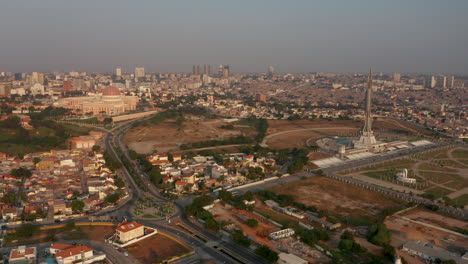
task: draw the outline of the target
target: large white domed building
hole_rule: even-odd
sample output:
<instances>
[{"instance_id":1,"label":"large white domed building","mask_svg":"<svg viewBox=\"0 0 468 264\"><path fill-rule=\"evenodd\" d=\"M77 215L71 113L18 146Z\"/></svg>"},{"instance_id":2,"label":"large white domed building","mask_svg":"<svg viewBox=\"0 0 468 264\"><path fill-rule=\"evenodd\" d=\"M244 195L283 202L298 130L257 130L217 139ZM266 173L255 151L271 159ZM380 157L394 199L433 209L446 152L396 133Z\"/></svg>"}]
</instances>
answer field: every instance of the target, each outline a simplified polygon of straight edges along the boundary
<instances>
[{"instance_id":1,"label":"large white domed building","mask_svg":"<svg viewBox=\"0 0 468 264\"><path fill-rule=\"evenodd\" d=\"M120 91L117 87L113 86L108 86L102 90L102 94L93 95L80 97L74 97L64 98L59 102L59 106L66 108L72 108L70 109L80 110L83 114L88 113L93 113L93 115L97 115L103 113L110 116L118 115L130 111L135 110L139 99L137 96L128 96L122 95Z\"/></svg>"}]
</instances>

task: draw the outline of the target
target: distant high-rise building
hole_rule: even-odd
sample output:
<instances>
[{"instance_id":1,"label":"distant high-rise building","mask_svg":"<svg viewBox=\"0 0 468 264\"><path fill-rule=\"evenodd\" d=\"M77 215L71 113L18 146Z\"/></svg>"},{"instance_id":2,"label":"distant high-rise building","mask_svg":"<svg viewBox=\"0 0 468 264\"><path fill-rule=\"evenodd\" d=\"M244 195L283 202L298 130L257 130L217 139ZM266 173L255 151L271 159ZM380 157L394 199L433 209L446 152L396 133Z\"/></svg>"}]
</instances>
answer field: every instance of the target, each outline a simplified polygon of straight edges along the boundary
<instances>
[{"instance_id":1,"label":"distant high-rise building","mask_svg":"<svg viewBox=\"0 0 468 264\"><path fill-rule=\"evenodd\" d=\"M455 86L455 77L452 75L448 76L447 75L446 84L446 88L451 89L453 89Z\"/></svg>"},{"instance_id":2,"label":"distant high-rise building","mask_svg":"<svg viewBox=\"0 0 468 264\"><path fill-rule=\"evenodd\" d=\"M432 76L431 85L432 87L430 88L436 88L434 87L441 88L446 88L447 86L447 77L443 75L439 75L435 76Z\"/></svg>"},{"instance_id":3,"label":"distant high-rise building","mask_svg":"<svg viewBox=\"0 0 468 264\"><path fill-rule=\"evenodd\" d=\"M211 65L206 65L205 63L204 67L203 74L210 75L211 73Z\"/></svg>"},{"instance_id":4,"label":"distant high-rise building","mask_svg":"<svg viewBox=\"0 0 468 264\"><path fill-rule=\"evenodd\" d=\"M37 83L39 83L39 73L37 72L32 72L31 77L31 82L30 84L31 86Z\"/></svg>"},{"instance_id":5,"label":"distant high-rise building","mask_svg":"<svg viewBox=\"0 0 468 264\"><path fill-rule=\"evenodd\" d=\"M23 77L22 73L15 73L14 75L14 79L17 81L19 81L23 79Z\"/></svg>"},{"instance_id":6,"label":"distant high-rise building","mask_svg":"<svg viewBox=\"0 0 468 264\"><path fill-rule=\"evenodd\" d=\"M268 68L268 73L269 75L273 75L275 72L275 68L274 67L270 65Z\"/></svg>"},{"instance_id":7,"label":"distant high-rise building","mask_svg":"<svg viewBox=\"0 0 468 264\"><path fill-rule=\"evenodd\" d=\"M197 75L201 74L201 67L202 66L198 65L196 67L196 73Z\"/></svg>"},{"instance_id":8,"label":"distant high-rise building","mask_svg":"<svg viewBox=\"0 0 468 264\"><path fill-rule=\"evenodd\" d=\"M12 82L10 81L0 81L0 96L9 96L11 93L12 86Z\"/></svg>"},{"instance_id":9,"label":"distant high-rise building","mask_svg":"<svg viewBox=\"0 0 468 264\"><path fill-rule=\"evenodd\" d=\"M122 75L122 69L119 67L115 69L115 73L117 77L121 77Z\"/></svg>"},{"instance_id":10,"label":"distant high-rise building","mask_svg":"<svg viewBox=\"0 0 468 264\"><path fill-rule=\"evenodd\" d=\"M222 74L222 75L225 79L226 78L230 76L230 66L226 65L223 67Z\"/></svg>"},{"instance_id":11,"label":"distant high-rise building","mask_svg":"<svg viewBox=\"0 0 468 264\"><path fill-rule=\"evenodd\" d=\"M141 78L145 77L145 69L142 67L138 67L136 68L135 69L135 79Z\"/></svg>"},{"instance_id":12,"label":"distant high-rise building","mask_svg":"<svg viewBox=\"0 0 468 264\"><path fill-rule=\"evenodd\" d=\"M192 67L192 74L195 75L197 74L197 67L198 66L194 65Z\"/></svg>"},{"instance_id":13,"label":"distant high-rise building","mask_svg":"<svg viewBox=\"0 0 468 264\"><path fill-rule=\"evenodd\" d=\"M424 87L427 88L435 88L436 82L435 76L425 76L424 79Z\"/></svg>"},{"instance_id":14,"label":"distant high-rise building","mask_svg":"<svg viewBox=\"0 0 468 264\"><path fill-rule=\"evenodd\" d=\"M399 73L394 73L393 76L393 81L396 82L400 82L401 78L401 74Z\"/></svg>"}]
</instances>

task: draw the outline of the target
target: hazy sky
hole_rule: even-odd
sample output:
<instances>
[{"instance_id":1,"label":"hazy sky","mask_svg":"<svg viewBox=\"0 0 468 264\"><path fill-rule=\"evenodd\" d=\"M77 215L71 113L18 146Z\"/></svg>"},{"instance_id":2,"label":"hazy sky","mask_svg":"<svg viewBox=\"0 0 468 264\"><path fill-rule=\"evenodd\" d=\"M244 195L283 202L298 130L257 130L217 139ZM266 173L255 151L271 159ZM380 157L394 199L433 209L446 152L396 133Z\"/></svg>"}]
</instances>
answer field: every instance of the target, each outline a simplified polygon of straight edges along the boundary
<instances>
[{"instance_id":1,"label":"hazy sky","mask_svg":"<svg viewBox=\"0 0 468 264\"><path fill-rule=\"evenodd\" d=\"M342 72L365 72L371 64L376 71L393 72L439 72L468 73L468 0L236 0L185 0L131 0L5 0L0 3L0 71L92 71L111 72L117 65L128 71L137 66L145 67L149 72L190 71L193 64L229 64L234 72L265 72L268 65L274 65L280 72L304 72L319 71Z\"/></svg>"}]
</instances>

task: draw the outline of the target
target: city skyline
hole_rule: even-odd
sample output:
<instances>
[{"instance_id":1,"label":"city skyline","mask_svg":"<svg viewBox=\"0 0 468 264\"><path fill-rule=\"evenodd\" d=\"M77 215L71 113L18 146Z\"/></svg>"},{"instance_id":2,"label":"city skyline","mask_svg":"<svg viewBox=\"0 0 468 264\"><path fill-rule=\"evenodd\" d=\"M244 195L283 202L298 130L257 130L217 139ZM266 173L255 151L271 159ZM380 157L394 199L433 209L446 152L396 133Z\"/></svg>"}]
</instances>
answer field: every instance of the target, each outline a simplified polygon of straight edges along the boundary
<instances>
[{"instance_id":1,"label":"city skyline","mask_svg":"<svg viewBox=\"0 0 468 264\"><path fill-rule=\"evenodd\" d=\"M232 65L232 72L266 72L268 65L274 65L278 72L365 72L369 65L384 72L454 73L465 74L468 67L468 35L464 29L468 19L464 14L468 7L467 1L451 1L450 5L434 1L413 1L404 5L394 2L377 3L365 0L351 3L344 1L319 2L297 1L292 4L278 1L267 1L223 3L213 1L165 3L142 1L137 4L118 1L83 2L77 3L49 0L38 3L30 1L4 3L0 12L0 23L10 26L1 28L2 44L0 48L0 71L27 72L71 71L110 72L117 67L121 67L126 71L136 67L143 67L149 72L190 72L193 64Z\"/></svg>"}]
</instances>

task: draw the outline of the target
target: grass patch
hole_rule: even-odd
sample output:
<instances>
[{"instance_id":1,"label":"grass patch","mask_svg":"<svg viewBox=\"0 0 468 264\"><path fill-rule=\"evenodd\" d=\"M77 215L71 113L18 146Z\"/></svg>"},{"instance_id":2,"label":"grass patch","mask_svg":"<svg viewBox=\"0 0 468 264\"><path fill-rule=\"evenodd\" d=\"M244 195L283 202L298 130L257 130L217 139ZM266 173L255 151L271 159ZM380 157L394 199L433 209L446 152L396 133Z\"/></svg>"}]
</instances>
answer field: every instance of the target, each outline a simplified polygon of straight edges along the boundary
<instances>
[{"instance_id":1,"label":"grass patch","mask_svg":"<svg viewBox=\"0 0 468 264\"><path fill-rule=\"evenodd\" d=\"M451 193L451 191L441 187L435 187L430 189L425 192L425 195L428 195L434 199L437 199L447 195Z\"/></svg>"},{"instance_id":2,"label":"grass patch","mask_svg":"<svg viewBox=\"0 0 468 264\"><path fill-rule=\"evenodd\" d=\"M150 214L146 214L141 217L145 218L156 218L154 215Z\"/></svg>"},{"instance_id":3,"label":"grass patch","mask_svg":"<svg viewBox=\"0 0 468 264\"><path fill-rule=\"evenodd\" d=\"M457 159L468 159L468 149L457 149L452 152L453 157Z\"/></svg>"}]
</instances>

